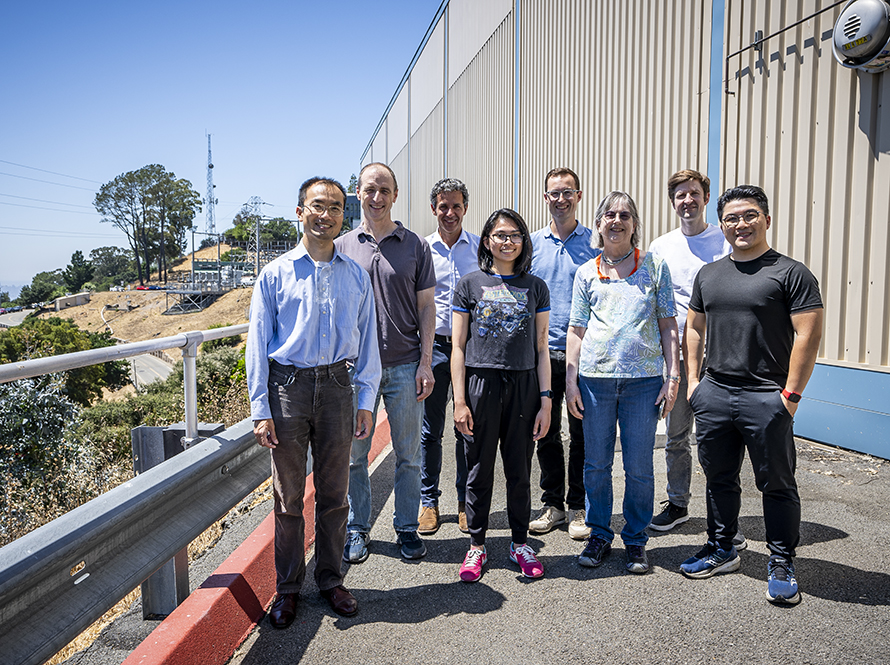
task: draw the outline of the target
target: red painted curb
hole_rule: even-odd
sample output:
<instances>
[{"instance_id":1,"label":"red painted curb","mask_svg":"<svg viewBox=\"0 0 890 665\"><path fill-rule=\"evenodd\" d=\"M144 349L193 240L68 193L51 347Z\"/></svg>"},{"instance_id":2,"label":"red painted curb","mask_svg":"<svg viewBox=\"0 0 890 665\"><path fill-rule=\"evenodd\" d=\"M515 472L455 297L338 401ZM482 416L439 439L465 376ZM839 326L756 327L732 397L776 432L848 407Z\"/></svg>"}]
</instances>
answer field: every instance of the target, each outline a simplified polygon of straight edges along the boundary
<instances>
[{"instance_id":1,"label":"red painted curb","mask_svg":"<svg viewBox=\"0 0 890 665\"><path fill-rule=\"evenodd\" d=\"M274 553L274 519L271 513L240 546L218 567L216 571L159 625L124 661L124 665L210 665L226 663L264 615L275 594ZM314 499L315 495L313 473L307 479L304 502L306 552L315 540ZM368 462L373 461L390 442L390 428L383 409L379 413Z\"/></svg>"}]
</instances>

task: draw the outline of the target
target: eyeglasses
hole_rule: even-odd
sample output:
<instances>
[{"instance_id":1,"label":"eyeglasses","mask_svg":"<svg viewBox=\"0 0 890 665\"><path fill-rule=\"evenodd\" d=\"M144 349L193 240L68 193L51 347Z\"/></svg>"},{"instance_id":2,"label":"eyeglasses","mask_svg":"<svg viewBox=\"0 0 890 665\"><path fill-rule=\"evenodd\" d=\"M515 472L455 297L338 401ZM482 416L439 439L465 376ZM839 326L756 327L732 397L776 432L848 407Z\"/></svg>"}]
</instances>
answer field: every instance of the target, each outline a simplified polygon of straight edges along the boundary
<instances>
[{"instance_id":1,"label":"eyeglasses","mask_svg":"<svg viewBox=\"0 0 890 665\"><path fill-rule=\"evenodd\" d=\"M570 189L563 190L552 190L544 192L550 201L557 202L561 197L568 201L573 199L576 193L580 192L580 190Z\"/></svg>"},{"instance_id":2,"label":"eyeglasses","mask_svg":"<svg viewBox=\"0 0 890 665\"><path fill-rule=\"evenodd\" d=\"M604 212L602 217L609 221L614 221L617 216L622 222L626 222L632 220L632 216L629 212L623 211L619 212L611 210Z\"/></svg>"},{"instance_id":3,"label":"eyeglasses","mask_svg":"<svg viewBox=\"0 0 890 665\"><path fill-rule=\"evenodd\" d=\"M341 217L344 213L344 208L338 204L334 204L327 206L325 206L317 202L312 202L303 206L308 207L311 212L319 216L323 214L327 211L331 217Z\"/></svg>"},{"instance_id":4,"label":"eyeglasses","mask_svg":"<svg viewBox=\"0 0 890 665\"><path fill-rule=\"evenodd\" d=\"M491 234L489 237L499 243L502 244L506 243L509 240L512 244L517 244L521 243L523 239L523 235L517 232L509 234L501 233Z\"/></svg>"},{"instance_id":5,"label":"eyeglasses","mask_svg":"<svg viewBox=\"0 0 890 665\"><path fill-rule=\"evenodd\" d=\"M727 215L722 219L722 223L727 227L731 228L737 226L743 219L746 223L751 224L758 220L761 214L761 211L751 209L739 215Z\"/></svg>"}]
</instances>

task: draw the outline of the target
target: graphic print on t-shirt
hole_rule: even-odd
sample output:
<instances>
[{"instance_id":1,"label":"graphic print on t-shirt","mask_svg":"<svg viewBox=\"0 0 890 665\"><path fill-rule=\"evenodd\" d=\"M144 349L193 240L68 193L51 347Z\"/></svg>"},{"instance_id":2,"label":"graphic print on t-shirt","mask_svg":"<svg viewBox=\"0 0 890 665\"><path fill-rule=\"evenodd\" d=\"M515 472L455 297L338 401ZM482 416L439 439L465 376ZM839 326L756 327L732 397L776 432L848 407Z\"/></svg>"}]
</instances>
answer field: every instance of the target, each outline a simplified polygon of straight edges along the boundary
<instances>
[{"instance_id":1,"label":"graphic print on t-shirt","mask_svg":"<svg viewBox=\"0 0 890 665\"><path fill-rule=\"evenodd\" d=\"M510 335L526 330L531 315L528 309L528 289L513 287L507 284L501 284L494 286L481 286L483 294L475 308L474 324L479 337L489 336L496 338L505 333Z\"/></svg>"}]
</instances>

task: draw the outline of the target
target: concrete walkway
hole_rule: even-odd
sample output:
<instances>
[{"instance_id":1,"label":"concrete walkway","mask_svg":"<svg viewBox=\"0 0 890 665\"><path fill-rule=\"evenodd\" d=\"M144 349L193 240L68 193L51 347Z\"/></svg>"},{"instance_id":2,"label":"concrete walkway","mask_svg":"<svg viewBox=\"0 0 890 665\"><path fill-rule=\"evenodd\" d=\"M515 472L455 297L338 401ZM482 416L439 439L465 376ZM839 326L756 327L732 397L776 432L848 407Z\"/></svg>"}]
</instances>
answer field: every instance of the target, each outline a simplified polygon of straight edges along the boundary
<instances>
[{"instance_id":1,"label":"concrete walkway","mask_svg":"<svg viewBox=\"0 0 890 665\"><path fill-rule=\"evenodd\" d=\"M624 572L624 550L617 538L612 556L598 569L581 568L575 560L584 545L569 538L565 527L528 541L539 551L546 577L535 581L524 580L506 556L509 544L502 475L496 481L488 543L490 562L480 583L463 584L456 575L469 541L456 527L453 455L446 454L441 506L445 522L437 534L426 539L429 553L419 562L401 560L391 524L394 457L386 451L372 475L374 523L370 559L350 568L345 583L359 599L360 613L352 619L335 616L317 593L310 569L296 623L285 631L274 630L264 619L231 659L238 664L299 663L641 663L889 663L890 655L890 462L798 441L798 476L803 506L802 542L795 562L803 600L797 607L774 607L765 600L767 559L760 499L748 463L743 471L742 529L749 541L740 571L705 580L688 580L679 573L678 564L698 550L705 540L704 478L698 467L693 478L692 519L669 533L652 536L647 547L654 571L642 577ZM619 452L615 461L613 530L620 532L623 477ZM664 454L655 450L656 499L664 498ZM540 476L536 463L532 475L534 489ZM539 492L534 491L532 508L537 511ZM453 450L453 439L445 442L446 450Z\"/></svg>"}]
</instances>

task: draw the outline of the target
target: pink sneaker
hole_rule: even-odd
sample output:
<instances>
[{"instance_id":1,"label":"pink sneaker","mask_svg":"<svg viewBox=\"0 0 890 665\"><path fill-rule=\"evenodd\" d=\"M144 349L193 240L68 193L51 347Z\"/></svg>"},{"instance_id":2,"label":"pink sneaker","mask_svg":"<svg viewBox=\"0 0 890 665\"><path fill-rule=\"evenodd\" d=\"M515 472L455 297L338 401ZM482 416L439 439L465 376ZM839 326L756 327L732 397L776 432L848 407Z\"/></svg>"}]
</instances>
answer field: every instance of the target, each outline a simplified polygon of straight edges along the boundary
<instances>
[{"instance_id":1,"label":"pink sneaker","mask_svg":"<svg viewBox=\"0 0 890 665\"><path fill-rule=\"evenodd\" d=\"M538 560L534 551L529 545L525 544L517 547L514 543L511 543L510 550L510 560L519 565L524 576L530 578L538 578L542 577L544 573L542 564Z\"/></svg>"},{"instance_id":2,"label":"pink sneaker","mask_svg":"<svg viewBox=\"0 0 890 665\"><path fill-rule=\"evenodd\" d=\"M466 555L459 572L460 579L465 582L476 582L482 577L482 569L487 561L487 554L484 547L481 549L470 549Z\"/></svg>"}]
</instances>

